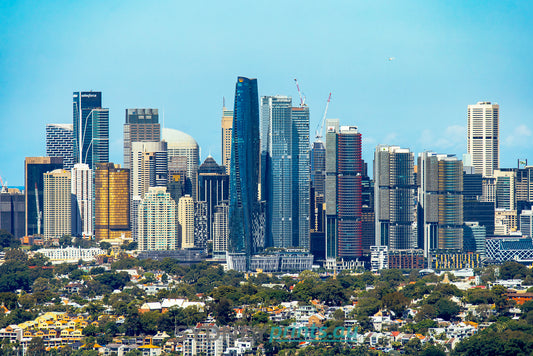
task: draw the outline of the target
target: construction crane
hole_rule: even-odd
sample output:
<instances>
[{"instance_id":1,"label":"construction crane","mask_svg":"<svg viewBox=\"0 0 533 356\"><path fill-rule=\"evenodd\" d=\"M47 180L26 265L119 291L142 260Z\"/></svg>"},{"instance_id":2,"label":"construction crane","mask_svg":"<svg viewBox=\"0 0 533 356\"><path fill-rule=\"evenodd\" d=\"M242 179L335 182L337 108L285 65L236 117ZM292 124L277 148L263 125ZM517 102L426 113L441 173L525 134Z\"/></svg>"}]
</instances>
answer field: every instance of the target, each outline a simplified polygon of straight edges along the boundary
<instances>
[{"instance_id":1,"label":"construction crane","mask_svg":"<svg viewBox=\"0 0 533 356\"><path fill-rule=\"evenodd\" d=\"M41 227L42 213L39 208L39 197L38 192L37 183L35 183L35 190L36 202L37 220L37 234L40 235L41 233Z\"/></svg>"},{"instance_id":2,"label":"construction crane","mask_svg":"<svg viewBox=\"0 0 533 356\"><path fill-rule=\"evenodd\" d=\"M330 91L329 95L324 113L323 118L317 127L316 131L316 135L315 137L316 141L321 141L323 129L323 127L325 123L327 113L331 97L331 93Z\"/></svg>"},{"instance_id":3,"label":"construction crane","mask_svg":"<svg viewBox=\"0 0 533 356\"><path fill-rule=\"evenodd\" d=\"M300 89L297 79L294 79L296 85L300 100L300 105L298 106L302 107L306 106L305 101L306 98L305 97L301 92Z\"/></svg>"}]
</instances>

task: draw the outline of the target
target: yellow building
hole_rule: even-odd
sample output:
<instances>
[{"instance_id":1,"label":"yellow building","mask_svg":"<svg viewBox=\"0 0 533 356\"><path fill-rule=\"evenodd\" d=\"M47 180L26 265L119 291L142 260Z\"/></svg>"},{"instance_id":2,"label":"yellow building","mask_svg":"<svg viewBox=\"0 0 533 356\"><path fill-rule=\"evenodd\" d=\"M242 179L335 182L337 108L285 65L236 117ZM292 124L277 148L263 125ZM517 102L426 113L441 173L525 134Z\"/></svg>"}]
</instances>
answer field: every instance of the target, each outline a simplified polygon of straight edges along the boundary
<instances>
[{"instance_id":1,"label":"yellow building","mask_svg":"<svg viewBox=\"0 0 533 356\"><path fill-rule=\"evenodd\" d=\"M129 238L131 237L130 224L130 200L129 183L130 173L128 169L124 169L112 163L99 163L96 168L95 175L95 235L97 240L118 238L122 236Z\"/></svg>"}]
</instances>

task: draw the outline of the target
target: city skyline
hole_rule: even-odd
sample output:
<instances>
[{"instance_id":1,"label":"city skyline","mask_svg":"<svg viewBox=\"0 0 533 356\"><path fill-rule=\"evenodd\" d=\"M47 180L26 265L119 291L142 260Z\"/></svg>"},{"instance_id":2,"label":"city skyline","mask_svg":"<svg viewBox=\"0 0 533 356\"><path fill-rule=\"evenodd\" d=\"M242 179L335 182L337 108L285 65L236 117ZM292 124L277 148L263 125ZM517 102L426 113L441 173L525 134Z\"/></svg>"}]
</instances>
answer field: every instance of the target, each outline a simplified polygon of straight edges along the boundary
<instances>
[{"instance_id":1,"label":"city skyline","mask_svg":"<svg viewBox=\"0 0 533 356\"><path fill-rule=\"evenodd\" d=\"M162 126L180 130L195 138L202 150L201 161L210 154L220 163L220 111L225 96L227 108L232 108L233 82L237 75L259 78L259 95L287 95L297 99L294 77L298 79L310 110L310 142L323 115L328 93L333 93L328 116L359 127L363 135L363 158L369 163L376 144L399 145L417 153L427 150L460 154L466 153L466 107L481 100L500 104L500 167L515 167L517 159L527 159L533 152L527 144L532 134L527 102L532 88L528 58L531 53L532 29L528 25L533 6L527 3L466 4L459 2L420 4L412 2L363 4L343 2L337 4L309 4L304 11L295 4L287 4L287 12L269 17L276 7L271 4L250 4L242 10L238 4L216 4L206 9L190 4L179 12L176 4L166 3L150 6L136 2L101 6L107 16L100 17L95 4L65 6L64 2L53 2L34 7L25 1L4 5L0 17L7 25L0 33L6 39L2 43L0 102L5 109L0 117L3 128L0 138L0 175L12 185L23 185L23 157L45 155L45 124L71 122L70 93L79 90L102 91L102 106L110 110L110 161L122 163L123 109L134 107L159 108ZM231 14L238 11L247 14L238 22L222 26L220 14ZM282 33L298 37L299 47L271 40ZM153 27L140 29L130 19L140 15L153 22ZM183 12L189 13L178 26L174 17ZM134 56L131 49L141 47L152 49ZM272 50L265 53L261 40L268 41ZM99 55L92 55L91 43L98 44ZM408 20L412 13L423 14L413 22ZM320 19L321 26L314 26L309 17ZM186 28L196 35L189 37L181 35ZM283 62L275 59L278 53L285 53ZM309 55L300 56L302 48L308 48ZM54 109L44 117L43 107ZM134 75L140 68L146 69L141 76ZM248 45L249 52L237 51ZM28 106L28 93L34 93ZM84 13L83 22L77 13Z\"/></svg>"}]
</instances>

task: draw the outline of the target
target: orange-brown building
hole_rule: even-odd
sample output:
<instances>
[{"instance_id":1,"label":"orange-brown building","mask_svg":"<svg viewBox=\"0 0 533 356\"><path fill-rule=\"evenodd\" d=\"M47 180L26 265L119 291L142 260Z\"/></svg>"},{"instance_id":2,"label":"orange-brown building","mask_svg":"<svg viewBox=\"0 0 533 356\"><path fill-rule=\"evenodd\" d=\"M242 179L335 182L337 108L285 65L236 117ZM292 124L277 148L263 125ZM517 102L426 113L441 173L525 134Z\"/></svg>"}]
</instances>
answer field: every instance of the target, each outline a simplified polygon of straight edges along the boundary
<instances>
[{"instance_id":1,"label":"orange-brown building","mask_svg":"<svg viewBox=\"0 0 533 356\"><path fill-rule=\"evenodd\" d=\"M123 234L125 238L131 238L130 223L130 193L129 189L130 171L112 163L100 163L96 165L95 178L95 235L97 240L120 238Z\"/></svg>"}]
</instances>

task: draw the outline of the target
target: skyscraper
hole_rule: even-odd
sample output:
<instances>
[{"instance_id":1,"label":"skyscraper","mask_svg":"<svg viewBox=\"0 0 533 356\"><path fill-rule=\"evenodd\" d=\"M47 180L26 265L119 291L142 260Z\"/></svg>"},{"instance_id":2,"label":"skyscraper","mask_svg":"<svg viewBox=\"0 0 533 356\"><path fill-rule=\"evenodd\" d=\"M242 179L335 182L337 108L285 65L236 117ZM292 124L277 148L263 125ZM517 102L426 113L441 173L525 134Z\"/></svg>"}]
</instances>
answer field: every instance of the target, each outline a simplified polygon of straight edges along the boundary
<instances>
[{"instance_id":1,"label":"skyscraper","mask_svg":"<svg viewBox=\"0 0 533 356\"><path fill-rule=\"evenodd\" d=\"M97 240L118 238L122 237L131 238L130 223L130 190L129 183L130 171L112 163L100 163L96 165L95 176L95 236Z\"/></svg>"},{"instance_id":2,"label":"skyscraper","mask_svg":"<svg viewBox=\"0 0 533 356\"><path fill-rule=\"evenodd\" d=\"M226 253L228 250L228 238L229 234L228 223L228 214L229 212L227 202L221 202L219 205L215 206L213 217L212 235L213 237L213 257L219 259L226 259Z\"/></svg>"},{"instance_id":3,"label":"skyscraper","mask_svg":"<svg viewBox=\"0 0 533 356\"><path fill-rule=\"evenodd\" d=\"M132 155L130 174L131 172L131 191L130 193L132 197L138 196L143 198L149 187L162 186L166 186L168 179L168 161L167 142L131 142L131 157Z\"/></svg>"},{"instance_id":4,"label":"skyscraper","mask_svg":"<svg viewBox=\"0 0 533 356\"><path fill-rule=\"evenodd\" d=\"M72 203L72 236L81 236L85 238L92 238L94 233L93 208L93 176L92 171L87 164L76 163L71 171L72 179L71 183Z\"/></svg>"},{"instance_id":5,"label":"skyscraper","mask_svg":"<svg viewBox=\"0 0 533 356\"><path fill-rule=\"evenodd\" d=\"M101 107L101 92L73 92L73 119L74 141L74 161L77 163L87 163L91 169L94 169L96 163L104 163L109 161L109 109Z\"/></svg>"},{"instance_id":6,"label":"skyscraper","mask_svg":"<svg viewBox=\"0 0 533 356\"><path fill-rule=\"evenodd\" d=\"M499 168L499 105L488 102L479 102L474 105L468 105L467 149L472 158L472 162L477 174L480 173L485 177L492 177L493 171Z\"/></svg>"},{"instance_id":7,"label":"skyscraper","mask_svg":"<svg viewBox=\"0 0 533 356\"><path fill-rule=\"evenodd\" d=\"M272 246L281 248L294 247L293 240L293 222L292 209L294 201L293 192L292 141L293 137L292 132L291 111L292 99L285 96L261 97L261 192L261 200L266 201L266 221L270 222L266 227L265 242L267 246Z\"/></svg>"},{"instance_id":8,"label":"skyscraper","mask_svg":"<svg viewBox=\"0 0 533 356\"><path fill-rule=\"evenodd\" d=\"M316 203L324 203L325 188L326 166L326 150L322 141L315 141L310 152L310 166L311 171L310 175L311 185L315 191Z\"/></svg>"},{"instance_id":9,"label":"skyscraper","mask_svg":"<svg viewBox=\"0 0 533 356\"><path fill-rule=\"evenodd\" d=\"M131 169L131 146L132 142L142 142L159 141L161 140L161 136L159 120L158 109L152 109L149 108L145 109L125 109L124 140L124 168Z\"/></svg>"},{"instance_id":10,"label":"skyscraper","mask_svg":"<svg viewBox=\"0 0 533 356\"><path fill-rule=\"evenodd\" d=\"M258 198L259 161L259 116L258 101L257 80L242 77L238 77L236 85L234 108L234 117L232 133L230 180L229 231L229 252L245 253L247 257L247 268L249 268L249 257L263 246L262 236L257 235L260 208Z\"/></svg>"},{"instance_id":11,"label":"skyscraper","mask_svg":"<svg viewBox=\"0 0 533 356\"><path fill-rule=\"evenodd\" d=\"M42 219L44 206L44 196L43 198L44 182L43 177L44 173L58 169L62 169L63 165L63 161L62 157L25 157L25 204L26 208L25 217L25 234L26 236L44 233L44 223Z\"/></svg>"},{"instance_id":12,"label":"skyscraper","mask_svg":"<svg viewBox=\"0 0 533 356\"><path fill-rule=\"evenodd\" d=\"M171 176L176 173L179 174L186 172L185 188L185 192L190 195L195 201L197 198L197 174L199 162L199 146L195 139L191 136L183 132L176 130L167 128L163 128L162 133L162 140L167 141L168 159L168 169Z\"/></svg>"},{"instance_id":13,"label":"skyscraper","mask_svg":"<svg viewBox=\"0 0 533 356\"><path fill-rule=\"evenodd\" d=\"M206 202L207 216L207 239L212 241L212 233L213 217L215 206L219 205L221 201L227 201L229 198L229 177L225 172L224 166L219 166L211 156L208 156L199 168L198 171L198 201Z\"/></svg>"},{"instance_id":14,"label":"skyscraper","mask_svg":"<svg viewBox=\"0 0 533 356\"><path fill-rule=\"evenodd\" d=\"M169 250L174 250L178 249L177 222L177 210L176 203L171 198L165 187L150 187L139 206L138 218L139 226L138 247L140 251Z\"/></svg>"},{"instance_id":15,"label":"skyscraper","mask_svg":"<svg viewBox=\"0 0 533 356\"><path fill-rule=\"evenodd\" d=\"M295 107L291 108L291 113L293 133L292 147L293 169L293 190L294 194L293 211L294 222L293 235L293 244L308 251L310 248L310 176L309 167L310 157L309 153L310 149L309 138L309 107L304 106L302 107Z\"/></svg>"},{"instance_id":16,"label":"skyscraper","mask_svg":"<svg viewBox=\"0 0 533 356\"><path fill-rule=\"evenodd\" d=\"M419 237L417 247L423 249L426 257L430 251L438 249L463 249L463 172L462 162L453 155L441 155L430 152L423 152L418 156L419 181L419 203L421 207L418 230Z\"/></svg>"},{"instance_id":17,"label":"skyscraper","mask_svg":"<svg viewBox=\"0 0 533 356\"><path fill-rule=\"evenodd\" d=\"M18 189L12 188L5 190L0 190L0 229L7 231L17 238L23 237L25 232L25 206L24 202L25 196Z\"/></svg>"},{"instance_id":18,"label":"skyscraper","mask_svg":"<svg viewBox=\"0 0 533 356\"><path fill-rule=\"evenodd\" d=\"M417 247L417 240L413 230L413 224L415 220L415 206L414 154L407 149L403 149L397 146L378 145L375 150L374 163L374 197L376 230L376 245L381 246L385 245L392 249L411 249Z\"/></svg>"},{"instance_id":19,"label":"skyscraper","mask_svg":"<svg viewBox=\"0 0 533 356\"><path fill-rule=\"evenodd\" d=\"M74 138L73 133L73 124L46 124L46 156L51 157L63 157L63 169L70 170L74 164L74 151L73 153L74 146L73 142Z\"/></svg>"},{"instance_id":20,"label":"skyscraper","mask_svg":"<svg viewBox=\"0 0 533 356\"><path fill-rule=\"evenodd\" d=\"M326 259L341 258L351 260L362 256L362 175L363 171L362 158L362 135L355 126L339 126L339 120L326 120L326 193L325 197L326 209Z\"/></svg>"},{"instance_id":21,"label":"skyscraper","mask_svg":"<svg viewBox=\"0 0 533 356\"><path fill-rule=\"evenodd\" d=\"M44 183L44 191L43 195L44 199L44 236L47 241L71 234L71 174L68 170L58 169L50 172L44 173L43 177Z\"/></svg>"},{"instance_id":22,"label":"skyscraper","mask_svg":"<svg viewBox=\"0 0 533 356\"><path fill-rule=\"evenodd\" d=\"M229 175L230 166L231 158L231 147L232 135L233 115L233 111L227 109L223 106L223 113L221 121L222 146L222 164L225 168L227 174Z\"/></svg>"},{"instance_id":23,"label":"skyscraper","mask_svg":"<svg viewBox=\"0 0 533 356\"><path fill-rule=\"evenodd\" d=\"M187 195L180 198L178 204L178 219L180 235L181 247L182 249L191 248L195 248L195 236L194 232L195 222L195 205L193 200L191 196Z\"/></svg>"}]
</instances>

